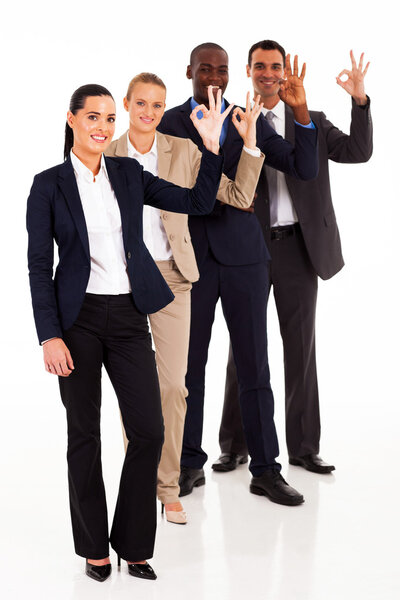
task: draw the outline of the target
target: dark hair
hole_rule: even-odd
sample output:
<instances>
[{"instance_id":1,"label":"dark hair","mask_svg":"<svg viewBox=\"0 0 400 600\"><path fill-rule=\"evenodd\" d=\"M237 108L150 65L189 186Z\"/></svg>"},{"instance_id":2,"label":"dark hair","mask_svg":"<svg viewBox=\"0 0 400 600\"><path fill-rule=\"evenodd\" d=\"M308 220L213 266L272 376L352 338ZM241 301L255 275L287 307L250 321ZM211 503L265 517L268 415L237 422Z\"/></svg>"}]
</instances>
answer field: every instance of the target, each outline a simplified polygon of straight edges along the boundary
<instances>
[{"instance_id":1,"label":"dark hair","mask_svg":"<svg viewBox=\"0 0 400 600\"><path fill-rule=\"evenodd\" d=\"M192 66L198 52L204 49L209 49L218 50L222 51L228 56L227 52L219 45L215 43L207 42L209 43L204 43L197 46L193 49L190 55L190 65Z\"/></svg>"},{"instance_id":2,"label":"dark hair","mask_svg":"<svg viewBox=\"0 0 400 600\"><path fill-rule=\"evenodd\" d=\"M285 63L285 59L286 55L284 48L280 44L275 41L271 40L263 40L256 43L250 48L248 55L248 65L251 66L252 56L253 52L257 49L268 50L278 50L281 54L283 58L283 63Z\"/></svg>"},{"instance_id":3,"label":"dark hair","mask_svg":"<svg viewBox=\"0 0 400 600\"><path fill-rule=\"evenodd\" d=\"M69 109L73 114L84 107L87 97L94 96L108 96L113 99L112 94L103 86L96 84L88 84L80 87L74 92L70 100ZM74 140L72 130L67 121L65 129L64 159L65 160L67 159L73 146Z\"/></svg>"}]
</instances>

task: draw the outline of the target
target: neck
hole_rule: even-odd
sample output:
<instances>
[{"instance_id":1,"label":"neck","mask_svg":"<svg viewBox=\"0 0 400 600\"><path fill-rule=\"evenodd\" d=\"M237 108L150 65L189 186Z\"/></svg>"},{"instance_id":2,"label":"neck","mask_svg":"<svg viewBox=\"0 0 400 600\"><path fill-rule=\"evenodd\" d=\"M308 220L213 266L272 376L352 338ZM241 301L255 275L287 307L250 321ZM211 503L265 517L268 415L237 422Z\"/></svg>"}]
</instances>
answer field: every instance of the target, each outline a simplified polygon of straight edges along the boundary
<instances>
[{"instance_id":1,"label":"neck","mask_svg":"<svg viewBox=\"0 0 400 600\"><path fill-rule=\"evenodd\" d=\"M129 132L129 139L131 143L138 152L142 154L145 154L150 151L154 142L155 136L155 130L148 132L139 132L130 127Z\"/></svg>"},{"instance_id":2,"label":"neck","mask_svg":"<svg viewBox=\"0 0 400 600\"><path fill-rule=\"evenodd\" d=\"M100 169L101 161L101 157L102 153L96 154L86 151L79 147L73 146L72 150L75 155L89 170L93 172L94 177L99 173Z\"/></svg>"},{"instance_id":3,"label":"neck","mask_svg":"<svg viewBox=\"0 0 400 600\"><path fill-rule=\"evenodd\" d=\"M274 108L278 103L280 99L278 95L274 95L276 96L261 97L261 101L266 109L270 110Z\"/></svg>"}]
</instances>

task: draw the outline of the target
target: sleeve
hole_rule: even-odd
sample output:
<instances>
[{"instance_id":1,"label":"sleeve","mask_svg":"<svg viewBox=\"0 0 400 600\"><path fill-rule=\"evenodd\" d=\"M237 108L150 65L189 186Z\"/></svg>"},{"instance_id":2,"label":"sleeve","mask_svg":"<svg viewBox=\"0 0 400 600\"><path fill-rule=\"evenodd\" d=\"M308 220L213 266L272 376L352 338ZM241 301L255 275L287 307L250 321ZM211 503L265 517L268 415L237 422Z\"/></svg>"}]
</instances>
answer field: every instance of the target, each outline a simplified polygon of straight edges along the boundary
<instances>
[{"instance_id":1,"label":"sleeve","mask_svg":"<svg viewBox=\"0 0 400 600\"><path fill-rule=\"evenodd\" d=\"M54 245L53 232L53 218L50 200L50 194L43 191L43 187L36 175L31 189L27 204L27 216L26 221L28 233L28 266L33 310L39 342L55 337L62 337L62 330L59 319L53 276Z\"/></svg>"},{"instance_id":2,"label":"sleeve","mask_svg":"<svg viewBox=\"0 0 400 600\"><path fill-rule=\"evenodd\" d=\"M210 152L206 149L203 149L199 172L194 187L190 189L181 187L154 176L150 173L143 170L142 172L144 191L144 203L168 211L192 215L198 215L207 214L212 211L215 201L221 177L223 164L223 159L222 155L216 155Z\"/></svg>"},{"instance_id":3,"label":"sleeve","mask_svg":"<svg viewBox=\"0 0 400 600\"><path fill-rule=\"evenodd\" d=\"M224 203L240 209L249 208L254 199L256 189L261 170L264 162L265 156L261 153L259 157L253 156L243 147L237 169L234 182L225 175L222 176L217 196L218 200Z\"/></svg>"},{"instance_id":4,"label":"sleeve","mask_svg":"<svg viewBox=\"0 0 400 600\"><path fill-rule=\"evenodd\" d=\"M367 162L372 155L373 147L373 128L370 110L370 98L365 106L358 106L352 98L352 104L350 134L346 134L332 124L326 117L324 113L321 113L321 124L320 122L321 133L324 137L326 141L328 153L328 158L339 163L358 163Z\"/></svg>"},{"instance_id":5,"label":"sleeve","mask_svg":"<svg viewBox=\"0 0 400 600\"><path fill-rule=\"evenodd\" d=\"M257 144L265 155L265 161L269 166L295 177L304 180L309 180L315 178L318 173L318 127L310 128L295 124L295 144L294 146L275 132L264 118L258 122Z\"/></svg>"}]
</instances>

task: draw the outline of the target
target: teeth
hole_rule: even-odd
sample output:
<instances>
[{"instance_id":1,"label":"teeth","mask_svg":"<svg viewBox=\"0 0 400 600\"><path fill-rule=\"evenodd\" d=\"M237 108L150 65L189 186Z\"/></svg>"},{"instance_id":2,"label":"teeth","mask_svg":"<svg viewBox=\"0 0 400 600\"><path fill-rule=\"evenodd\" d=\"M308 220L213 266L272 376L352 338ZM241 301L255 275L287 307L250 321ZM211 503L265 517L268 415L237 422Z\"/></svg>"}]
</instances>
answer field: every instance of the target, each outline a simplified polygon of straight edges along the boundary
<instances>
[{"instance_id":1,"label":"teeth","mask_svg":"<svg viewBox=\"0 0 400 600\"><path fill-rule=\"evenodd\" d=\"M92 136L93 139L101 141L103 141L107 138L104 136Z\"/></svg>"}]
</instances>

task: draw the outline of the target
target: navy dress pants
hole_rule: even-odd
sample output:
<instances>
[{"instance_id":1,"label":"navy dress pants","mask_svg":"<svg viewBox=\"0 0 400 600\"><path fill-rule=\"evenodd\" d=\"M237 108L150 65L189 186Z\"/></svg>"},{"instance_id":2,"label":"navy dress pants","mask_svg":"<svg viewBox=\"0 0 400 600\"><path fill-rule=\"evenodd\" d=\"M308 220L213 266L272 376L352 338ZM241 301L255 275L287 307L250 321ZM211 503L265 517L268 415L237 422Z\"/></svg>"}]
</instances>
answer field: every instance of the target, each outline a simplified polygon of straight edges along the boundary
<instances>
[{"instance_id":1,"label":"navy dress pants","mask_svg":"<svg viewBox=\"0 0 400 600\"><path fill-rule=\"evenodd\" d=\"M157 471L163 440L163 423L157 373L146 316L137 311L130 293L114 296L87 294L78 318L71 328L64 332L63 338L71 353L75 368L69 377L59 379L62 400L66 409L68 428L68 448L67 452L70 506L76 554L87 558L100 559L109 555L109 539L106 498L102 474L100 430L101 384L101 371L104 364L117 396L124 426L129 442L123 465L119 490L110 537L111 546L125 560L136 561L152 558L156 527L156 495Z\"/></svg>"},{"instance_id":2,"label":"navy dress pants","mask_svg":"<svg viewBox=\"0 0 400 600\"><path fill-rule=\"evenodd\" d=\"M228 266L218 263L210 251L200 267L200 280L192 286L192 304L191 325L186 386L188 390L187 405L181 465L198 469L203 467L207 459L207 455L202 448L203 415L205 384L205 371L216 305L220 297L224 315L229 331L239 384L239 398L245 436L251 459L249 467L254 476L259 476L268 468L281 469L276 460L279 450L274 420L274 400L271 388L267 353L266 320L267 299L269 287L267 263L235 266Z\"/></svg>"}]
</instances>

